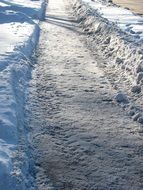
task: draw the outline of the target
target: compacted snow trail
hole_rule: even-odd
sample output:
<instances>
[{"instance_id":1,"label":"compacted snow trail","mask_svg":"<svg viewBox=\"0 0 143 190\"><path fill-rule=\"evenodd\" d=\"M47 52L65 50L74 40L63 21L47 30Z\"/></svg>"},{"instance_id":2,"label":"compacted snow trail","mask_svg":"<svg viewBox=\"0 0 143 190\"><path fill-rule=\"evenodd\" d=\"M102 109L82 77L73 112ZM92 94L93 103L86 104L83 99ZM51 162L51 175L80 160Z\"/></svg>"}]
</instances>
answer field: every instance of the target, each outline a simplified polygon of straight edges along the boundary
<instances>
[{"instance_id":1,"label":"compacted snow trail","mask_svg":"<svg viewBox=\"0 0 143 190\"><path fill-rule=\"evenodd\" d=\"M80 40L80 35L77 29L76 21L72 17L68 16L66 9L66 1L62 0L54 1L50 0L45 21L41 23L41 34L37 58L37 63L33 71L29 87L29 97L27 101L27 123L29 123L29 140L33 157L35 164L35 174L36 186L38 190L48 190L50 189L63 190L143 190L143 163L142 159L143 153L142 149L143 143L141 134L138 134L138 125L132 121L114 101L114 92L103 72L98 67L96 60L102 59L96 55L92 56L89 51Z\"/></svg>"}]
</instances>

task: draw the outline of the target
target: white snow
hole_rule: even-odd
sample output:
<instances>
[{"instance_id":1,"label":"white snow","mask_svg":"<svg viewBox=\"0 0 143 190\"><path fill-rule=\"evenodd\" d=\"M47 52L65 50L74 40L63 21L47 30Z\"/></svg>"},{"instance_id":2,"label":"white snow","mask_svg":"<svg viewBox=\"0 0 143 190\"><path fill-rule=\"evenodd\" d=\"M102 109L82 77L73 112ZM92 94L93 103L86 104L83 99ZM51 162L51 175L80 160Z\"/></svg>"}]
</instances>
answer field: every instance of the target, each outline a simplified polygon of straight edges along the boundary
<instances>
[{"instance_id":1,"label":"white snow","mask_svg":"<svg viewBox=\"0 0 143 190\"><path fill-rule=\"evenodd\" d=\"M24 94L28 76L29 76L31 63L30 63L29 59L37 43L39 35L39 30L38 22L43 18L43 14L45 7L45 0L0 0L0 101L0 172L0 190L30 190L30 186L26 186L28 182L24 176L27 172L22 168L18 168L20 164L15 163L16 152L18 148L19 139L19 135L23 130L23 125L24 121L23 117ZM127 10L117 7L105 5L98 1L92 2L88 0L82 0L87 3L93 8L97 10L102 17L116 24L120 29L134 37L135 37L135 40L143 40L143 18L134 14ZM100 36L101 43L100 44L101 48L104 45L105 52L108 48L116 53L116 62L120 61L126 67L126 73L128 68L132 71L131 76L136 74L135 70L138 65L141 72L142 71L141 62L142 64L141 54L139 58L138 50L135 51L136 57L133 56L134 52L130 46L122 43L120 39L118 39L116 35L112 35L110 40L103 41L108 36L104 35L103 38ZM97 23L94 23L94 29L102 28L101 23L97 19ZM92 18L85 24L90 25L92 22ZM126 57L126 65L123 63ZM19 182L17 187L17 181Z\"/></svg>"},{"instance_id":2,"label":"white snow","mask_svg":"<svg viewBox=\"0 0 143 190\"><path fill-rule=\"evenodd\" d=\"M131 35L137 39L143 39L143 17L133 14L130 10L124 9L123 8L103 3L98 0L96 0L93 2L90 0L83 0L83 2L85 2L89 4L93 9L97 10L98 13L104 18L108 19L109 21L114 23L118 26L125 32Z\"/></svg>"},{"instance_id":3,"label":"white snow","mask_svg":"<svg viewBox=\"0 0 143 190\"><path fill-rule=\"evenodd\" d=\"M45 6L45 1L43 0L31 1L33 0L0 0L0 101L0 165L0 190L9 190L26 189L25 181L20 181L18 187L16 183L17 179L16 172L16 166L14 165L16 152L18 148L20 130L21 130L23 123L23 115L24 93L30 67L29 58L33 51L38 41L39 34L39 30L38 22L42 19ZM22 169L19 168L20 173L23 173Z\"/></svg>"},{"instance_id":4,"label":"white snow","mask_svg":"<svg viewBox=\"0 0 143 190\"><path fill-rule=\"evenodd\" d=\"M0 55L6 55L7 53L11 53L15 48L21 46L19 45L23 45L23 41L26 41L29 36L30 32L32 35L33 28L34 30L35 25L33 25L26 23L21 24L17 23L9 24L5 23L7 24L1 24L0 29L1 27L0 37L1 47L0 51Z\"/></svg>"}]
</instances>

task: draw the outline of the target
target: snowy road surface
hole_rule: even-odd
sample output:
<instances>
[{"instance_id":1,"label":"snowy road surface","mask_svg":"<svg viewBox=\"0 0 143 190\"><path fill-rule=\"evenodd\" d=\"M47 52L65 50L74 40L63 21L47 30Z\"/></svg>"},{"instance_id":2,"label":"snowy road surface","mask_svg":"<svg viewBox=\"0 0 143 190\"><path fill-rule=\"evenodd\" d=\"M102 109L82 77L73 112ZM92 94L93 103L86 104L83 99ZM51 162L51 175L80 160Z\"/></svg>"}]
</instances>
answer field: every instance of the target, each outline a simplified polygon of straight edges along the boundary
<instances>
[{"instance_id":1,"label":"snowy road surface","mask_svg":"<svg viewBox=\"0 0 143 190\"><path fill-rule=\"evenodd\" d=\"M51 189L64 190L139 190L143 189L143 164L142 159L143 153L142 148L143 144L142 137L137 131L138 125L129 118L124 112L113 100L115 92L106 78L103 71L99 68L96 61L102 61L102 57L97 55L92 55L81 40L81 35L78 29L76 21L66 10L66 4L68 1L61 0L55 1L50 0L48 6L46 20L41 23L41 35L37 57L37 63L33 71L29 87L29 97L27 101L27 123L30 123L28 127L30 131L29 140L31 144L33 157L35 161L35 177L38 190L47 190Z\"/></svg>"}]
</instances>

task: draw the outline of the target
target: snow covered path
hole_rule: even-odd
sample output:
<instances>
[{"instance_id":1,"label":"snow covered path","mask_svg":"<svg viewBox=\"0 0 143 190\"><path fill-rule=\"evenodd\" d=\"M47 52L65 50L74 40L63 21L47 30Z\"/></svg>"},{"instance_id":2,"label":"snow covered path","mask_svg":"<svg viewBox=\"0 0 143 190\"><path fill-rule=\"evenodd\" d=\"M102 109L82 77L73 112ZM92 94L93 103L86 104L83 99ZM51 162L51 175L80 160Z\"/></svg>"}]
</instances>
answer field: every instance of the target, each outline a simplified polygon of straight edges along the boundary
<instances>
[{"instance_id":1,"label":"snow covered path","mask_svg":"<svg viewBox=\"0 0 143 190\"><path fill-rule=\"evenodd\" d=\"M41 23L41 35L37 59L37 64L33 71L29 89L29 97L27 101L27 121L30 132L29 138L32 148L32 152L35 163L35 177L38 190L47 190L51 189L66 190L135 190L139 190L143 189L143 164L142 159L143 153L142 149L143 143L143 137L137 133L138 126L136 122L135 124L113 100L115 92L106 78L103 71L98 66L96 61L102 60L102 57L97 55L92 56L89 51L80 40L81 37L75 19L69 15L65 8L68 1L58 0L57 2L49 1L49 6L47 13L46 20Z\"/></svg>"}]
</instances>

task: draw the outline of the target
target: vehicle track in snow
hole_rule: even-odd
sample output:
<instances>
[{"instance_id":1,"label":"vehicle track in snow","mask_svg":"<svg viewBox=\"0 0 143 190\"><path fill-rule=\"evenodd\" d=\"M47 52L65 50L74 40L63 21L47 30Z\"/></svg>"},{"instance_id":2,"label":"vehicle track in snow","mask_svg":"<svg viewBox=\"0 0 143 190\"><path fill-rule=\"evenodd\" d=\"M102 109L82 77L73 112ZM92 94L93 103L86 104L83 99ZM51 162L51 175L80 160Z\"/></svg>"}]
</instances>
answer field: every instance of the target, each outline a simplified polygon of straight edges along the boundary
<instances>
[{"instance_id":1,"label":"vehicle track in snow","mask_svg":"<svg viewBox=\"0 0 143 190\"><path fill-rule=\"evenodd\" d=\"M32 148L31 150L35 164L35 175L36 185L38 190L47 190L51 189L62 190L138 190L143 189L143 164L142 159L143 153L142 148L143 144L142 137L138 133L138 127L137 123L133 122L115 102L113 97L115 92L106 78L103 71L99 68L96 61L102 60L100 56L96 55L92 56L90 52L80 40L80 34L76 21L66 10L67 1L61 0L57 1L49 1L46 17L45 21L41 23L41 35L37 53L37 63L34 68L29 86L29 95L26 107L28 108L27 115L27 120L29 131L29 142Z\"/></svg>"}]
</instances>

